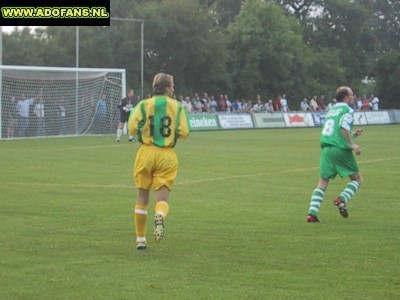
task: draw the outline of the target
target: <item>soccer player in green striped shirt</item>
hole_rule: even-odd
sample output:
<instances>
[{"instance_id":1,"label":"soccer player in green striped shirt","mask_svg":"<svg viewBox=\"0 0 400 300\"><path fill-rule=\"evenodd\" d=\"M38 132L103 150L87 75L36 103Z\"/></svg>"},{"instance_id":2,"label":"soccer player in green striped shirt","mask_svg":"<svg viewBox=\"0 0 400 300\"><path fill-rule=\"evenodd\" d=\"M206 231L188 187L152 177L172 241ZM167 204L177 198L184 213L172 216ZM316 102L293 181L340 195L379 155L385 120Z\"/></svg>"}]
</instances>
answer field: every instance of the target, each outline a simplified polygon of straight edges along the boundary
<instances>
[{"instance_id":1,"label":"soccer player in green striped shirt","mask_svg":"<svg viewBox=\"0 0 400 300\"><path fill-rule=\"evenodd\" d=\"M133 174L135 185L138 190L137 195L137 201L134 211L134 216L136 232L136 247L139 251L147 248L146 234L146 227L150 188L154 189L155 210L154 221L154 237L157 242L164 237L164 223L169 211L168 196L177 175L178 165L178 159L174 149L178 138L186 138L190 132L190 127L186 111L181 103L171 98L174 91L174 85L173 76L163 73L159 73L154 76L153 85L154 96L138 103L131 113L128 122L128 129L129 135L138 135L138 141L142 144L137 151L134 166Z\"/></svg>"},{"instance_id":2,"label":"soccer player in green striped shirt","mask_svg":"<svg viewBox=\"0 0 400 300\"><path fill-rule=\"evenodd\" d=\"M322 151L320 159L320 177L317 188L313 191L307 218L307 222L319 222L318 213L323 200L324 194L328 186L330 179L334 179L338 175L343 178L348 176L350 181L340 195L334 201L334 205L338 207L340 215L346 219L349 215L346 207L347 203L355 194L360 187L362 181L362 177L355 158L353 152L357 155L361 154L361 147L355 143L354 139L361 134L362 130L358 129L352 131L354 110L350 107L354 102L354 97L352 89L345 86L337 88L336 95L337 103L330 109L326 116L320 139Z\"/></svg>"}]
</instances>

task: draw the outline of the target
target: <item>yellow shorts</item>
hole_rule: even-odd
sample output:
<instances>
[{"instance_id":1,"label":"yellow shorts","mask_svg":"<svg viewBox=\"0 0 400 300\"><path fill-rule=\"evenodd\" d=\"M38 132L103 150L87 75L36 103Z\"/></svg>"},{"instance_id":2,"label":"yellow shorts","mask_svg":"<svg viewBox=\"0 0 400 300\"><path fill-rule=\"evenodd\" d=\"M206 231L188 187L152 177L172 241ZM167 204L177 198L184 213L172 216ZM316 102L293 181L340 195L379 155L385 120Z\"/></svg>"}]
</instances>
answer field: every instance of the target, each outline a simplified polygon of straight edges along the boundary
<instances>
[{"instance_id":1,"label":"yellow shorts","mask_svg":"<svg viewBox=\"0 0 400 300\"><path fill-rule=\"evenodd\" d=\"M171 190L177 175L178 165L178 160L175 151L171 148L160 148L155 146L141 145L137 152L134 164L133 174L135 186L142 189L149 190L153 186L154 190L157 190L164 186Z\"/></svg>"}]
</instances>

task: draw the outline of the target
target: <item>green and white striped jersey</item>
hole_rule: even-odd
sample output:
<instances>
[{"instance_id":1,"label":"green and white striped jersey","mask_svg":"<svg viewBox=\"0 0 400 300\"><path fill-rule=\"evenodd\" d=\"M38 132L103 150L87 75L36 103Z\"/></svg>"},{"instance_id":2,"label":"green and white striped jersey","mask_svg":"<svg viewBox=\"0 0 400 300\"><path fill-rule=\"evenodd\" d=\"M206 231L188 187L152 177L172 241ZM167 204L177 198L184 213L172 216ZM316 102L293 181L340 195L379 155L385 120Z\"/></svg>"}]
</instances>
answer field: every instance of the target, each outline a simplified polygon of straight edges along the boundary
<instances>
[{"instance_id":1,"label":"green and white striped jersey","mask_svg":"<svg viewBox=\"0 0 400 300\"><path fill-rule=\"evenodd\" d=\"M347 130L352 134L352 130L354 115L354 110L344 102L339 102L333 106L326 115L323 129L322 130L320 138L321 147L334 146L343 149L352 149L348 142L344 137L341 131L341 127Z\"/></svg>"}]
</instances>

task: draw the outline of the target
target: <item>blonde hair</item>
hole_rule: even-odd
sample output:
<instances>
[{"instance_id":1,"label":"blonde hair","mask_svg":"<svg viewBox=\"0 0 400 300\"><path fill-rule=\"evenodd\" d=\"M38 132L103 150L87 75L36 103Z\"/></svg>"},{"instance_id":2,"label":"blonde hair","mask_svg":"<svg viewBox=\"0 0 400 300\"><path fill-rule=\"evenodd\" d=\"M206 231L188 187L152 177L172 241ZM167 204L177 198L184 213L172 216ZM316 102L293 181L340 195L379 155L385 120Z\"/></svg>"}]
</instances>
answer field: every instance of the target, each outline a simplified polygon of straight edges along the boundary
<instances>
[{"instance_id":1,"label":"blonde hair","mask_svg":"<svg viewBox=\"0 0 400 300\"><path fill-rule=\"evenodd\" d=\"M168 87L172 87L173 83L173 76L165 73L159 73L154 76L153 84L152 85L153 89L153 93L156 95L160 95L165 94L167 86Z\"/></svg>"}]
</instances>

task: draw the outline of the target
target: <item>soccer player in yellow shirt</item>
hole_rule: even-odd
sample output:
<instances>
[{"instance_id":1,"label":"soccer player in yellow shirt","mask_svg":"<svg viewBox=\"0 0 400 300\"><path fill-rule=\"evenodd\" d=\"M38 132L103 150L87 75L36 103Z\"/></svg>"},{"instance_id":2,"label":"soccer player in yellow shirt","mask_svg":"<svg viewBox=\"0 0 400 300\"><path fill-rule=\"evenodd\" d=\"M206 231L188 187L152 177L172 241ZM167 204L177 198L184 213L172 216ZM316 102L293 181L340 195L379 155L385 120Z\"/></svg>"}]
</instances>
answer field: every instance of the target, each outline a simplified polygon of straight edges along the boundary
<instances>
[{"instance_id":1,"label":"soccer player in yellow shirt","mask_svg":"<svg viewBox=\"0 0 400 300\"><path fill-rule=\"evenodd\" d=\"M191 131L186 112L181 103L171 98L174 91L174 85L173 76L163 73L157 73L153 81L153 97L141 101L131 112L128 123L128 129L129 135L138 135L138 141L142 144L137 151L134 166L133 174L135 185L138 190L137 195L137 201L134 211L134 216L136 232L136 247L139 251L147 248L146 234L146 227L150 189L154 189L155 212L154 221L154 237L157 242L164 237L164 223L169 211L168 196L177 175L178 165L178 159L174 149L178 138L186 138Z\"/></svg>"}]
</instances>

